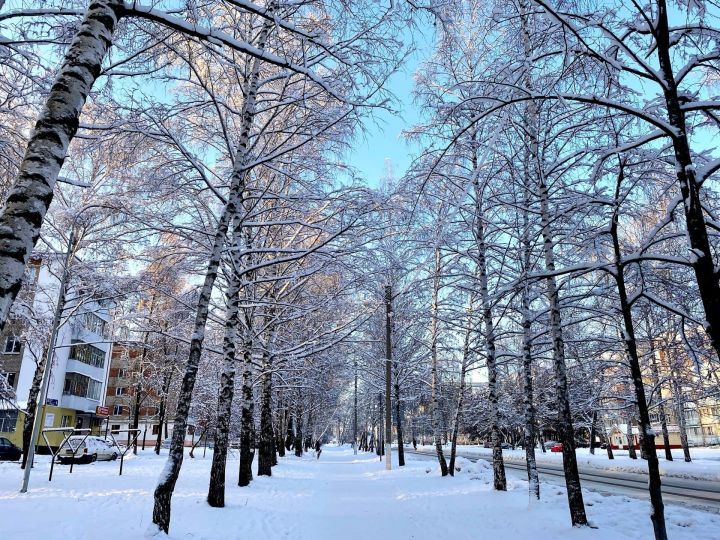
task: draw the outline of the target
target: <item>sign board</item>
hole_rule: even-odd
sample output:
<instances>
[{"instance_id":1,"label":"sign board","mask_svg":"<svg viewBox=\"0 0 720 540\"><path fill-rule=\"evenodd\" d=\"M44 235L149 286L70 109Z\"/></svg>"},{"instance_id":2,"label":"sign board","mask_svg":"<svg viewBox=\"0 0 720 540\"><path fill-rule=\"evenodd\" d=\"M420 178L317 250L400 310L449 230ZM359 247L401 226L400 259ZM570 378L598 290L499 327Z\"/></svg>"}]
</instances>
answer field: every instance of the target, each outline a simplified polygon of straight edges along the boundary
<instances>
[{"instance_id":1,"label":"sign board","mask_svg":"<svg viewBox=\"0 0 720 540\"><path fill-rule=\"evenodd\" d=\"M54 422L55 414L53 413L47 413L45 414L44 423L44 427L52 427L54 426Z\"/></svg>"},{"instance_id":2,"label":"sign board","mask_svg":"<svg viewBox=\"0 0 720 540\"><path fill-rule=\"evenodd\" d=\"M109 407L105 406L97 406L96 409L96 415L106 417L110 415L110 411Z\"/></svg>"},{"instance_id":3,"label":"sign board","mask_svg":"<svg viewBox=\"0 0 720 540\"><path fill-rule=\"evenodd\" d=\"M58 401L57 399L53 399L47 398L46 401L46 405L54 406L58 406Z\"/></svg>"}]
</instances>

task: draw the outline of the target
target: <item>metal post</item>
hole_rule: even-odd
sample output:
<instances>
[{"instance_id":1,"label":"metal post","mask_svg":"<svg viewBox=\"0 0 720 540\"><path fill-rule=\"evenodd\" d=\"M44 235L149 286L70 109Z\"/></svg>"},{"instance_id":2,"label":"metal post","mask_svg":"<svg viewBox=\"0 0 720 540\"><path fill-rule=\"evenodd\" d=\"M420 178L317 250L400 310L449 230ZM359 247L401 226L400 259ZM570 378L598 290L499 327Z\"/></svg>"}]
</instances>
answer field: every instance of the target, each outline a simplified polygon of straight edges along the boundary
<instances>
[{"instance_id":1,"label":"metal post","mask_svg":"<svg viewBox=\"0 0 720 540\"><path fill-rule=\"evenodd\" d=\"M51 338L47 353L38 401L28 451L27 463L24 472L20 493L26 493L28 488L30 473L33 466L36 445L41 427L44 421L46 401L55 346L64 307L68 276L68 270L74 244L74 226L70 232L68 243L68 250L65 258L59 293L52 325Z\"/></svg>"},{"instance_id":2,"label":"metal post","mask_svg":"<svg viewBox=\"0 0 720 540\"><path fill-rule=\"evenodd\" d=\"M385 374L385 439L384 443L385 449L385 470L392 470L391 458L392 425L391 418L391 356L392 338L391 334L392 320L392 290L389 284L385 288L386 319L386 351Z\"/></svg>"}]
</instances>

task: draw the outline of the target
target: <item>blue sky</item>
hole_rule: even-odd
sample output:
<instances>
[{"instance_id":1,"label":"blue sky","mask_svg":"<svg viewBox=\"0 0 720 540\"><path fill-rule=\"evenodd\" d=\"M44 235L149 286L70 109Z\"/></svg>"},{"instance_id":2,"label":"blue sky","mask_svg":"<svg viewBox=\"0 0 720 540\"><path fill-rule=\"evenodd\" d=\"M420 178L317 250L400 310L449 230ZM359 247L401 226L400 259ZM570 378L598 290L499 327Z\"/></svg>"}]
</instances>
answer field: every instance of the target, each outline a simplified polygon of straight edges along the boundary
<instances>
[{"instance_id":1,"label":"blue sky","mask_svg":"<svg viewBox=\"0 0 720 540\"><path fill-rule=\"evenodd\" d=\"M366 122L365 131L357 136L346 159L349 165L356 169L368 185L376 186L385 173L387 159L391 161L395 177L402 177L412 161L413 147L402 138L402 131L418 123L420 119L420 112L413 102L412 95L414 74L419 65L432 53L433 44L432 29L416 36L418 50L408 57L403 67L389 79L388 89L395 95L397 114L392 114L386 111L376 113L374 119Z\"/></svg>"}]
</instances>

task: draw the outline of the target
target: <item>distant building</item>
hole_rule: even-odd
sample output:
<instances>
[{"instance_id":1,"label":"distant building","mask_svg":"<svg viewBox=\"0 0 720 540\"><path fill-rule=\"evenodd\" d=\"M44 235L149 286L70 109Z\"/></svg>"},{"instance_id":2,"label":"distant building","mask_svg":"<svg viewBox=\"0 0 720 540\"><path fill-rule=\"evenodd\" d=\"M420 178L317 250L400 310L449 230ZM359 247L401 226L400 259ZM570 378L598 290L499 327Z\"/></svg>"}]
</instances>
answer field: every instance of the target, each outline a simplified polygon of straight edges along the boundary
<instances>
[{"instance_id":1,"label":"distant building","mask_svg":"<svg viewBox=\"0 0 720 540\"><path fill-rule=\"evenodd\" d=\"M110 362L110 311L107 303L86 298L81 292L69 287L66 303L66 320L59 330L52 364L46 401L41 411L44 427L67 427L99 429L104 417L97 414L104 401ZM42 332L50 332L49 325L33 329L26 319L16 317L9 320L0 336L0 373L15 391L14 403L0 403L0 435L21 446L24 417L22 410L26 408L38 362L46 352L42 344L49 336L36 339ZM59 294L62 263L54 256L35 256L27 266L23 288L16 302L20 311L24 307L40 319L51 320ZM58 433L48 435L51 446L59 445L61 437ZM39 451L48 451L44 439L40 436Z\"/></svg>"},{"instance_id":2,"label":"distant building","mask_svg":"<svg viewBox=\"0 0 720 540\"><path fill-rule=\"evenodd\" d=\"M685 352L672 338L663 336L655 340L652 353L647 343L641 343L639 348L646 356L649 361L643 374L647 395L650 396L657 380L661 381L660 392L655 394L649 410L651 426L656 435L655 442L658 449L664 448L664 441L658 404L662 399L670 448L681 448L681 431L684 426L687 438L688 446L707 446L720 444L720 400L712 392L703 392L703 372L712 373L714 367L701 359L691 360ZM627 418L606 415L604 422L605 430L613 447L626 449L629 445L627 431ZM629 381L616 384L614 392L619 395L629 395L633 394ZM631 430L631 443L639 450L639 432L635 418ZM681 410L683 422L679 422Z\"/></svg>"},{"instance_id":3,"label":"distant building","mask_svg":"<svg viewBox=\"0 0 720 540\"><path fill-rule=\"evenodd\" d=\"M134 412L137 407L139 414L136 425L140 431L137 445L154 446L158 440L163 441L171 436L177 396L170 388L171 366L164 373L157 367L163 365L162 358L156 358L159 353L140 343L130 342L118 342L113 344L109 377L105 400L110 413L109 428L118 442L125 443L129 440L127 430L133 428ZM194 427L191 419L185 444L189 444L193 439Z\"/></svg>"}]
</instances>

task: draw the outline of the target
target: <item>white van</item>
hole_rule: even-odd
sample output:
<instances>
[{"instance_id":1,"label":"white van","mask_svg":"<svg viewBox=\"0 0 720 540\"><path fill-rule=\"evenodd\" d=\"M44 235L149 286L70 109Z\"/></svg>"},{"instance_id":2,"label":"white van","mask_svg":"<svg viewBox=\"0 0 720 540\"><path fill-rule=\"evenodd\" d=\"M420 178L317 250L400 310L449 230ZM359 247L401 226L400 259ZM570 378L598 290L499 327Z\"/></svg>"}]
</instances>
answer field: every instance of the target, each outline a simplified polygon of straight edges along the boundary
<instances>
[{"instance_id":1,"label":"white van","mask_svg":"<svg viewBox=\"0 0 720 540\"><path fill-rule=\"evenodd\" d=\"M58 456L59 463L69 463L73 461L76 463L91 463L97 461L105 461L116 460L119 454L118 449L110 442L96 436L90 436L76 435L70 437Z\"/></svg>"}]
</instances>

